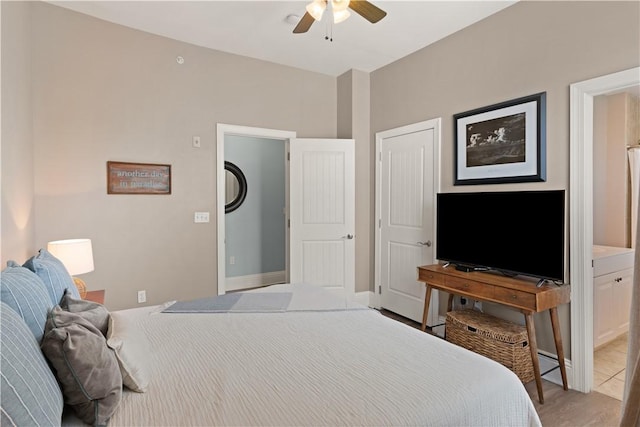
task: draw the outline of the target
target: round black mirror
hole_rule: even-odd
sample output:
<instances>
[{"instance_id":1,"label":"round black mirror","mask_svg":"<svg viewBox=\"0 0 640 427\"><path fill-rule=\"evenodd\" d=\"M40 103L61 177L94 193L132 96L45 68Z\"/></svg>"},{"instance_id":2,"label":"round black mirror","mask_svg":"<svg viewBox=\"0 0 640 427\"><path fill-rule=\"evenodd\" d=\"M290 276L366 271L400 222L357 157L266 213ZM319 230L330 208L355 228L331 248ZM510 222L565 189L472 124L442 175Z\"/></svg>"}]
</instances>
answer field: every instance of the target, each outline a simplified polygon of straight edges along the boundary
<instances>
[{"instance_id":1,"label":"round black mirror","mask_svg":"<svg viewBox=\"0 0 640 427\"><path fill-rule=\"evenodd\" d=\"M224 162L225 174L225 213L233 212L235 210L242 204L246 197L247 191L247 183L244 175L240 168L233 163L226 161Z\"/></svg>"}]
</instances>

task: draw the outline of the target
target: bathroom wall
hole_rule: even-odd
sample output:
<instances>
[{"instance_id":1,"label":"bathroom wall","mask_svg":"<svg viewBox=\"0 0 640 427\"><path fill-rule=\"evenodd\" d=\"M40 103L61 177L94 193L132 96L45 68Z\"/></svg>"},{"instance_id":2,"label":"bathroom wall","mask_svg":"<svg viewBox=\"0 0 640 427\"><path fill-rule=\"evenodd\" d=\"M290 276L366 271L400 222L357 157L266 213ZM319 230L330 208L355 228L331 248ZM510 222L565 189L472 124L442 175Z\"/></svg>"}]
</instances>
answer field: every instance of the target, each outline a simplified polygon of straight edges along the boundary
<instances>
[{"instance_id":1,"label":"bathroom wall","mask_svg":"<svg viewBox=\"0 0 640 427\"><path fill-rule=\"evenodd\" d=\"M594 244L621 247L631 247L630 225L631 221L629 165L627 158L627 146L637 144L640 137L640 97L635 93L624 92L615 94L598 96L594 100Z\"/></svg>"}]
</instances>

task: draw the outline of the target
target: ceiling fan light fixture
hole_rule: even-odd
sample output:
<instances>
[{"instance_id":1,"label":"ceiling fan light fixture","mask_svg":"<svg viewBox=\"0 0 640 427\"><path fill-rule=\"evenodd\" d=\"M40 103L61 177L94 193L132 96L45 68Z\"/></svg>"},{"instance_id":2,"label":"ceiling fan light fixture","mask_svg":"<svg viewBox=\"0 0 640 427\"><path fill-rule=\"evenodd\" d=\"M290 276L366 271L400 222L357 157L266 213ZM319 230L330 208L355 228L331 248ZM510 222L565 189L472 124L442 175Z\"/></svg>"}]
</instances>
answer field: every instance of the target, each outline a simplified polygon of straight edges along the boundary
<instances>
[{"instance_id":1,"label":"ceiling fan light fixture","mask_svg":"<svg viewBox=\"0 0 640 427\"><path fill-rule=\"evenodd\" d=\"M306 10L316 21L320 21L324 12L326 8L326 4L324 0L315 0L306 6Z\"/></svg>"},{"instance_id":2,"label":"ceiling fan light fixture","mask_svg":"<svg viewBox=\"0 0 640 427\"><path fill-rule=\"evenodd\" d=\"M345 9L346 10L334 10L333 14L334 24L336 24L340 23L344 21L350 16L350 12L349 11Z\"/></svg>"},{"instance_id":3,"label":"ceiling fan light fixture","mask_svg":"<svg viewBox=\"0 0 640 427\"><path fill-rule=\"evenodd\" d=\"M352 3L351 0L312 0L311 3L307 4L305 13L296 26L293 31L294 34L306 33L314 22L321 20L325 10L329 9L329 14L332 18L331 25L339 23L349 18L351 14L350 9L358 14L371 23L376 23L385 17L388 14L383 10L372 4L367 0L354 0ZM326 39L330 39L327 35Z\"/></svg>"},{"instance_id":4,"label":"ceiling fan light fixture","mask_svg":"<svg viewBox=\"0 0 640 427\"><path fill-rule=\"evenodd\" d=\"M332 5L332 9L334 13L338 11L345 11L347 10L349 6L350 0L333 0L331 1Z\"/></svg>"}]
</instances>

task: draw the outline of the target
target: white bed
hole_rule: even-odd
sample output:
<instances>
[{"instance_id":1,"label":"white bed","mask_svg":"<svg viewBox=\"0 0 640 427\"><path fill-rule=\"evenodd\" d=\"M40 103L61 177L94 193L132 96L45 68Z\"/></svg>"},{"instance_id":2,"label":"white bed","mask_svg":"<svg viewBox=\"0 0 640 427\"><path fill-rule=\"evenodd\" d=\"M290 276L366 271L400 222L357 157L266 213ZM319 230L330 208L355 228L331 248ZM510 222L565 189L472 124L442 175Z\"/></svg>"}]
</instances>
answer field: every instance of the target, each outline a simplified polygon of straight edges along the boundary
<instances>
[{"instance_id":1,"label":"white bed","mask_svg":"<svg viewBox=\"0 0 640 427\"><path fill-rule=\"evenodd\" d=\"M110 421L111 426L163 426L196 425L246 426L261 425L284 426L392 425L477 426L538 426L540 422L529 396L515 374L495 362L384 316L377 311L337 298L316 287L301 285L278 285L251 292L291 292L293 296L287 310L278 312L184 313L161 313L168 305L112 312L113 321L145 338L148 357L143 361L150 383L145 394L124 390L121 403ZM75 424L72 415L64 423Z\"/></svg>"}]
</instances>

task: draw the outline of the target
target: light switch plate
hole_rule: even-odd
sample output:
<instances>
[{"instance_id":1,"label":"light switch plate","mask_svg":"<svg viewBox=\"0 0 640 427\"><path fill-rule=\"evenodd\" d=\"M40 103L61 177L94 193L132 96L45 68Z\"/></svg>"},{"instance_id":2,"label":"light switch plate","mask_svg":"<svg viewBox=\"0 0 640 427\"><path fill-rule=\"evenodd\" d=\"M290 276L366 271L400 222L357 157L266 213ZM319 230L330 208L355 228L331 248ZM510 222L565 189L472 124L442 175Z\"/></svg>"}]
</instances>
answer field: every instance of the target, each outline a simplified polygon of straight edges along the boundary
<instances>
[{"instance_id":1,"label":"light switch plate","mask_svg":"<svg viewBox=\"0 0 640 427\"><path fill-rule=\"evenodd\" d=\"M209 223L209 212L195 212L194 215L194 222L197 223Z\"/></svg>"}]
</instances>

